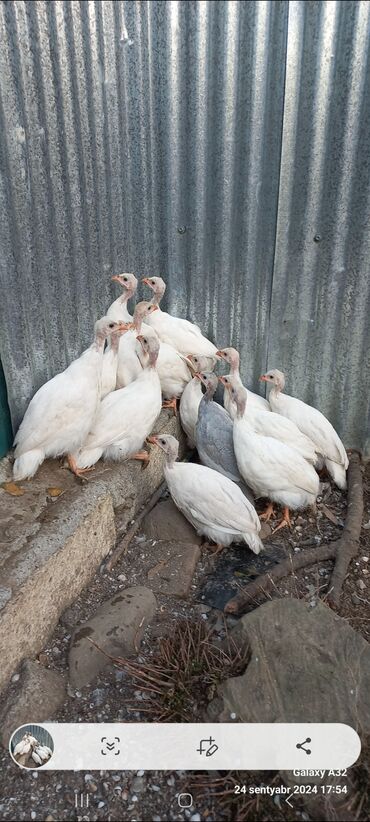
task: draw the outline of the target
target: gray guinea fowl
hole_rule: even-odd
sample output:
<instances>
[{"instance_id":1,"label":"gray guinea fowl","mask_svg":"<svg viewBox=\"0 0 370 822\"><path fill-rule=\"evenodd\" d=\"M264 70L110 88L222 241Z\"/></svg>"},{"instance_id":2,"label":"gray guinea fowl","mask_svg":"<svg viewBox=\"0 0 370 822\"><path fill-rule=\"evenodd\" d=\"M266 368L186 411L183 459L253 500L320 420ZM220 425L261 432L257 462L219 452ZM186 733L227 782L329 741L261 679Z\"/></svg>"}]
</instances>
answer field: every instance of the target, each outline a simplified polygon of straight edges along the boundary
<instances>
[{"instance_id":1,"label":"gray guinea fowl","mask_svg":"<svg viewBox=\"0 0 370 822\"><path fill-rule=\"evenodd\" d=\"M199 405L196 429L196 447L202 464L217 471L240 485L241 489L252 504L254 499L252 491L245 485L239 471L234 451L233 440L233 421L223 407L212 400L217 388L218 382L217 376L210 372L201 372L196 375L205 386L206 390Z\"/></svg>"}]
</instances>

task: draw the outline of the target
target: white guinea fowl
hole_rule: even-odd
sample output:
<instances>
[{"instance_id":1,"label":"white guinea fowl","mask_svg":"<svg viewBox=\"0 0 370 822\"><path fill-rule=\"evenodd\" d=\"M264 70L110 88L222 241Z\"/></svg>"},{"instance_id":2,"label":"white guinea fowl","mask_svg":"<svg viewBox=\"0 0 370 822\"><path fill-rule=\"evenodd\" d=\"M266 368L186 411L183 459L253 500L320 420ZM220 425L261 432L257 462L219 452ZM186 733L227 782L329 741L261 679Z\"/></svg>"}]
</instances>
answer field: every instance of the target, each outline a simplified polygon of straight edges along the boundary
<instances>
[{"instance_id":1,"label":"white guinea fowl","mask_svg":"<svg viewBox=\"0 0 370 822\"><path fill-rule=\"evenodd\" d=\"M240 357L238 351L234 348L224 348L216 352L216 356L229 364L230 368L230 376L234 377L237 384L242 388L243 384L240 375ZM266 399L253 392L248 389L248 394L249 406L253 408L270 412L270 406ZM235 416L236 408L228 391L224 389L224 396L223 400L225 409L227 410L231 417Z\"/></svg>"},{"instance_id":2,"label":"white guinea fowl","mask_svg":"<svg viewBox=\"0 0 370 822\"><path fill-rule=\"evenodd\" d=\"M148 319L151 314L158 308L148 301L141 301L136 305L133 317L133 327L119 342L116 384L116 388L120 389L128 385L138 377L142 371L142 365L137 351L136 340L138 335L144 330L150 331L150 327L144 323L144 319Z\"/></svg>"},{"instance_id":3,"label":"white guinea fowl","mask_svg":"<svg viewBox=\"0 0 370 822\"><path fill-rule=\"evenodd\" d=\"M346 490L346 471L348 467L348 457L343 444L331 423L322 413L315 408L296 398L283 393L285 382L285 377L283 373L275 368L262 375L261 380L266 382L273 386L269 395L269 402L272 410L294 422L303 434L310 438L314 444L317 453L323 457L327 469L337 486L342 490Z\"/></svg>"},{"instance_id":4,"label":"white guinea fowl","mask_svg":"<svg viewBox=\"0 0 370 822\"><path fill-rule=\"evenodd\" d=\"M19 743L18 742L13 751L13 756L20 756L30 752L31 748L31 742L28 734L25 734Z\"/></svg>"},{"instance_id":5,"label":"white guinea fowl","mask_svg":"<svg viewBox=\"0 0 370 822\"><path fill-rule=\"evenodd\" d=\"M158 277L148 277L141 280L154 291L153 302L159 309L155 316L151 317L149 323L157 333L161 341L173 346L177 351L184 355L188 355L190 353L198 355L215 356L217 349L213 343L203 336L198 326L185 319L181 318L175 317L161 310L159 306L160 301L165 292L166 285L162 278Z\"/></svg>"},{"instance_id":6,"label":"white guinea fowl","mask_svg":"<svg viewBox=\"0 0 370 822\"><path fill-rule=\"evenodd\" d=\"M289 509L302 509L315 504L319 489L319 478L313 467L296 451L288 445L268 436L256 434L248 420L248 414L246 414L247 392L243 387L232 388L230 384L224 387L231 392L232 400L236 403L237 411L234 421L233 437L235 454L240 472L246 482L253 490L257 497L265 497L284 506L283 518L275 530L290 524ZM273 512L271 502L262 518L269 519Z\"/></svg>"},{"instance_id":7,"label":"white guinea fowl","mask_svg":"<svg viewBox=\"0 0 370 822\"><path fill-rule=\"evenodd\" d=\"M191 381L192 375L189 367L191 364L187 358L182 355L171 346L161 341L159 351L157 362L157 370L161 385L162 394L164 399L163 408L173 408L175 415L177 412L177 400L181 397L186 386ZM145 330L142 334L145 344L151 338L155 338L159 341L158 335L155 330L146 325ZM141 352L139 352L140 361L144 365L147 357Z\"/></svg>"},{"instance_id":8,"label":"white guinea fowl","mask_svg":"<svg viewBox=\"0 0 370 822\"><path fill-rule=\"evenodd\" d=\"M148 441L160 447L166 453L166 462L164 468L164 475L173 501L199 534L203 535L215 542L220 550L234 542L243 540L256 555L262 550L263 546L259 536L260 524L256 511L237 485L229 479L211 468L197 464L176 462L178 454L178 441L170 435L149 436Z\"/></svg>"},{"instance_id":9,"label":"white guinea fowl","mask_svg":"<svg viewBox=\"0 0 370 822\"><path fill-rule=\"evenodd\" d=\"M79 474L73 454L81 447L92 425L101 398L101 378L103 354L105 339L117 330L124 331L130 327L104 317L95 324L95 339L90 347L64 371L58 374L40 388L31 401L15 438L15 459L13 474L15 481L32 477L46 457L56 457L67 453L70 468L75 474Z\"/></svg>"},{"instance_id":10,"label":"white guinea fowl","mask_svg":"<svg viewBox=\"0 0 370 822\"><path fill-rule=\"evenodd\" d=\"M123 287L123 292L120 297L115 300L110 306L107 312L107 317L117 322L131 322L133 319L127 308L127 303L129 299L133 297L137 289L138 280L133 273L124 273L120 275L115 275L110 279L119 283Z\"/></svg>"},{"instance_id":11,"label":"white guinea fowl","mask_svg":"<svg viewBox=\"0 0 370 822\"><path fill-rule=\"evenodd\" d=\"M145 463L149 461L149 455L142 447L155 422L161 411L161 388L156 366L159 347L158 338L150 338L146 345L140 334L136 341L142 345L144 353L148 355L148 362L136 380L125 387L109 394L102 400L92 428L83 447L77 456L77 465L83 469L95 464L103 456L111 460L138 459Z\"/></svg>"},{"instance_id":12,"label":"white guinea fowl","mask_svg":"<svg viewBox=\"0 0 370 822\"><path fill-rule=\"evenodd\" d=\"M194 448L196 444L196 427L198 416L199 405L202 398L202 385L199 379L194 376L186 386L182 394L180 401L179 409L181 424L187 436L188 443L191 448ZM198 356L189 354L187 358L190 362L192 369L196 374L202 371L212 371L215 365L216 361L215 357Z\"/></svg>"},{"instance_id":13,"label":"white guinea fowl","mask_svg":"<svg viewBox=\"0 0 370 822\"><path fill-rule=\"evenodd\" d=\"M287 418L273 412L267 413L254 405L249 406L249 397L250 393L248 390L247 397L246 413L248 421L250 425L256 433L271 437L285 443L296 450L300 455L310 463L315 464L317 460L317 456L314 445L310 439L303 434L295 424ZM224 385L226 394L230 395L230 391L227 391L227 386L236 389L240 386L237 379L231 375L226 375L219 378L219 381ZM230 402L230 415L233 420L236 415L236 406L234 402Z\"/></svg>"}]
</instances>

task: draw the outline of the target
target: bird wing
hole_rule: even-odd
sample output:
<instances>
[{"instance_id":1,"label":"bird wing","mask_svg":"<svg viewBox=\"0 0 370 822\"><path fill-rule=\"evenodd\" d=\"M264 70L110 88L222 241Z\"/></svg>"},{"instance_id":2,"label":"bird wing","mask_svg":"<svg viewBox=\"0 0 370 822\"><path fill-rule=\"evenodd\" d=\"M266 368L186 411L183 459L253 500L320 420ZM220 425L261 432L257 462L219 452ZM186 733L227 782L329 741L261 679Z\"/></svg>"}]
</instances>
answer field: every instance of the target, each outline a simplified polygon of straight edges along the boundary
<instances>
[{"instance_id":1,"label":"bird wing","mask_svg":"<svg viewBox=\"0 0 370 822\"><path fill-rule=\"evenodd\" d=\"M42 386L37 392L31 401L15 438L16 452L17 457L34 448L44 447L70 425L75 425L78 417L85 414L87 409L95 406L101 370L101 359L96 351L89 349L64 371L58 374Z\"/></svg>"},{"instance_id":2,"label":"bird wing","mask_svg":"<svg viewBox=\"0 0 370 822\"><path fill-rule=\"evenodd\" d=\"M296 423L299 429L311 439L319 452L333 461L347 466L348 460L344 446L334 428L328 419L317 409L297 399L283 393L279 395L278 404L279 411L287 416Z\"/></svg>"},{"instance_id":3,"label":"bird wing","mask_svg":"<svg viewBox=\"0 0 370 822\"><path fill-rule=\"evenodd\" d=\"M234 476L235 480L240 479L240 474L238 468L234 451L233 440L233 424L231 418L223 408L213 401L208 402L203 398L200 404L198 414L198 420L196 428L196 444L202 460L202 452L213 463L216 470L220 467L229 474Z\"/></svg>"},{"instance_id":4,"label":"bird wing","mask_svg":"<svg viewBox=\"0 0 370 822\"><path fill-rule=\"evenodd\" d=\"M260 525L256 511L235 483L212 469L192 463L177 463L171 471L171 476L169 480L170 490L176 503L183 511L205 526L210 526L231 533L239 532L244 533L250 530L255 530L259 531Z\"/></svg>"},{"instance_id":5,"label":"bird wing","mask_svg":"<svg viewBox=\"0 0 370 822\"><path fill-rule=\"evenodd\" d=\"M318 489L318 477L312 466L296 451L285 443L271 437L258 434L251 430L244 420L238 420L234 429L234 448L238 463L241 466L240 459L245 459L251 471L258 475L266 490L275 491L291 490L293 488L317 495ZM248 483L248 472L245 477Z\"/></svg>"}]
</instances>

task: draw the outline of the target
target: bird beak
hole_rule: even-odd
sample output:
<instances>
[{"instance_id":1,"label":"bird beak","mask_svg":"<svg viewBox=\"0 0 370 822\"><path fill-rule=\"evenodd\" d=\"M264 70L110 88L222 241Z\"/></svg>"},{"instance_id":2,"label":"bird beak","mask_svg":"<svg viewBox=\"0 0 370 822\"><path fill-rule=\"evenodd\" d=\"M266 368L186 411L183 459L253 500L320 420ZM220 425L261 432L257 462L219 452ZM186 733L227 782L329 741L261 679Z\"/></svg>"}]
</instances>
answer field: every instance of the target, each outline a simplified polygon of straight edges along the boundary
<instances>
[{"instance_id":1,"label":"bird beak","mask_svg":"<svg viewBox=\"0 0 370 822\"><path fill-rule=\"evenodd\" d=\"M215 352L215 356L219 358L224 358L224 355L222 351L218 350Z\"/></svg>"},{"instance_id":2,"label":"bird beak","mask_svg":"<svg viewBox=\"0 0 370 822\"><path fill-rule=\"evenodd\" d=\"M152 313L156 310L158 310L158 306L153 304L152 306L151 313Z\"/></svg>"},{"instance_id":3,"label":"bird beak","mask_svg":"<svg viewBox=\"0 0 370 822\"><path fill-rule=\"evenodd\" d=\"M259 381L269 382L267 381L269 381L266 375L261 375L259 379Z\"/></svg>"},{"instance_id":4,"label":"bird beak","mask_svg":"<svg viewBox=\"0 0 370 822\"><path fill-rule=\"evenodd\" d=\"M201 377L199 372L197 372L193 375L198 379L201 380Z\"/></svg>"},{"instance_id":5,"label":"bird beak","mask_svg":"<svg viewBox=\"0 0 370 822\"><path fill-rule=\"evenodd\" d=\"M136 338L142 345L143 343L143 334L142 336L141 334L137 336Z\"/></svg>"},{"instance_id":6,"label":"bird beak","mask_svg":"<svg viewBox=\"0 0 370 822\"><path fill-rule=\"evenodd\" d=\"M117 331L121 334L123 334L133 329L134 327L133 323L120 323L118 326Z\"/></svg>"},{"instance_id":7,"label":"bird beak","mask_svg":"<svg viewBox=\"0 0 370 822\"><path fill-rule=\"evenodd\" d=\"M146 439L146 441L147 443L157 445L157 437L155 436L148 436Z\"/></svg>"},{"instance_id":8,"label":"bird beak","mask_svg":"<svg viewBox=\"0 0 370 822\"><path fill-rule=\"evenodd\" d=\"M220 382L227 388L228 386L226 382L225 381L224 376L219 376L218 378L219 382Z\"/></svg>"},{"instance_id":9,"label":"bird beak","mask_svg":"<svg viewBox=\"0 0 370 822\"><path fill-rule=\"evenodd\" d=\"M143 283L149 286L150 288L151 286L149 279L150 278L143 278L142 280L142 284Z\"/></svg>"}]
</instances>

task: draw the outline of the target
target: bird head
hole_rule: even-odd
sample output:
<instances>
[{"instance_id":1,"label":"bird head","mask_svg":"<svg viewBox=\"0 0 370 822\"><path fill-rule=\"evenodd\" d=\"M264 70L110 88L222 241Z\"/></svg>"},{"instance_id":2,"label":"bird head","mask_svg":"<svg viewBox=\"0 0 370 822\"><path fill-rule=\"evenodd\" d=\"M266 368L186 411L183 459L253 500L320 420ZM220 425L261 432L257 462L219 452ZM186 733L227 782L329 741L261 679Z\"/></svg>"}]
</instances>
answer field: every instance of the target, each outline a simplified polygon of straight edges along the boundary
<instances>
[{"instance_id":1,"label":"bird head","mask_svg":"<svg viewBox=\"0 0 370 822\"><path fill-rule=\"evenodd\" d=\"M238 351L234 348L228 347L230 348L225 348L217 351L216 356L221 359L222 359L229 364L231 368L239 368L239 360L240 360Z\"/></svg>"},{"instance_id":2,"label":"bird head","mask_svg":"<svg viewBox=\"0 0 370 822\"><path fill-rule=\"evenodd\" d=\"M115 334L119 334L120 335L125 333L133 328L133 324L131 323L118 322L111 319L105 316L98 320L95 324L95 337L100 340L108 338Z\"/></svg>"},{"instance_id":3,"label":"bird head","mask_svg":"<svg viewBox=\"0 0 370 822\"><path fill-rule=\"evenodd\" d=\"M217 388L218 384L218 378L213 372L201 371L197 372L195 376L202 382L206 389L206 393L209 397L213 396Z\"/></svg>"},{"instance_id":4,"label":"bird head","mask_svg":"<svg viewBox=\"0 0 370 822\"><path fill-rule=\"evenodd\" d=\"M139 334L136 339L141 346L142 352L146 356L148 361L151 366L155 366L159 352L160 346L160 342L156 334L144 333L146 334Z\"/></svg>"},{"instance_id":5,"label":"bird head","mask_svg":"<svg viewBox=\"0 0 370 822\"><path fill-rule=\"evenodd\" d=\"M171 435L154 435L147 437L147 443L155 445L162 449L166 453L167 461L171 463L176 461L178 455L179 443L177 439Z\"/></svg>"},{"instance_id":6,"label":"bird head","mask_svg":"<svg viewBox=\"0 0 370 822\"><path fill-rule=\"evenodd\" d=\"M161 277L146 277L142 279L143 283L151 288L157 298L161 298L164 294L166 289L166 284Z\"/></svg>"},{"instance_id":7,"label":"bird head","mask_svg":"<svg viewBox=\"0 0 370 822\"><path fill-rule=\"evenodd\" d=\"M272 384L277 388L282 391L285 385L285 374L277 369L272 369L259 377L260 381L266 382Z\"/></svg>"},{"instance_id":8,"label":"bird head","mask_svg":"<svg viewBox=\"0 0 370 822\"><path fill-rule=\"evenodd\" d=\"M116 275L112 276L111 280L117 282L131 295L133 295L137 289L138 281L133 273L122 273L124 274Z\"/></svg>"}]
</instances>

